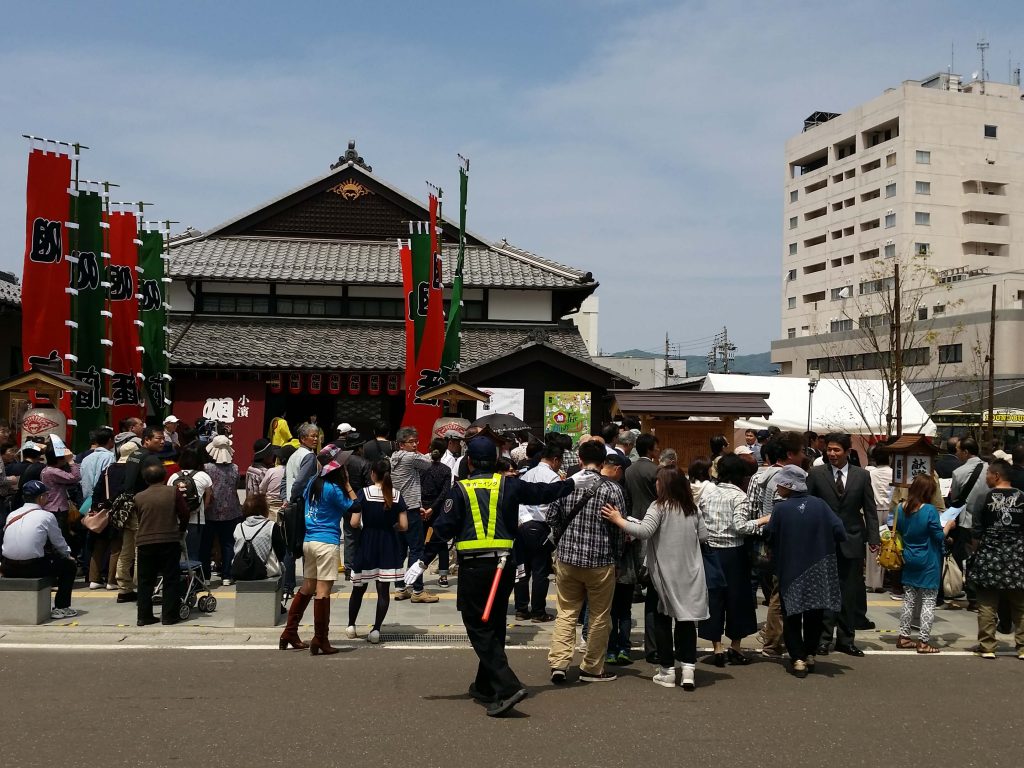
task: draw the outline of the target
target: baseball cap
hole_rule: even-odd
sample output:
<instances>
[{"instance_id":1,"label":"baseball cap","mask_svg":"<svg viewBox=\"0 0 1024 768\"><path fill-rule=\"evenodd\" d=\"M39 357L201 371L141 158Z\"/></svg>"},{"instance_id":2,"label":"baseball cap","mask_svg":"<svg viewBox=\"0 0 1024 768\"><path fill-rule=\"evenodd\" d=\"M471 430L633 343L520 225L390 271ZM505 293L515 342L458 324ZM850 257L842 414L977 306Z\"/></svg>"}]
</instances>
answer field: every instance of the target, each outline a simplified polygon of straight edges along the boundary
<instances>
[{"instance_id":1,"label":"baseball cap","mask_svg":"<svg viewBox=\"0 0 1024 768\"><path fill-rule=\"evenodd\" d=\"M467 447L467 453L470 459L481 462L494 462L497 457L497 448L495 443L490 439L486 437L475 437L468 442Z\"/></svg>"},{"instance_id":2,"label":"baseball cap","mask_svg":"<svg viewBox=\"0 0 1024 768\"><path fill-rule=\"evenodd\" d=\"M758 430L756 434L756 438L760 441L767 440L770 436L770 432L766 429L761 429L763 430Z\"/></svg>"},{"instance_id":3,"label":"baseball cap","mask_svg":"<svg viewBox=\"0 0 1024 768\"><path fill-rule=\"evenodd\" d=\"M625 456L616 451L611 452L613 453L608 453L605 458L604 463L613 465L619 467L624 468L628 466L628 462Z\"/></svg>"},{"instance_id":4,"label":"baseball cap","mask_svg":"<svg viewBox=\"0 0 1024 768\"><path fill-rule=\"evenodd\" d=\"M456 440L460 441L464 440L464 435L456 430L450 429L445 432L443 436L445 440Z\"/></svg>"},{"instance_id":5,"label":"baseball cap","mask_svg":"<svg viewBox=\"0 0 1024 768\"><path fill-rule=\"evenodd\" d=\"M337 432L342 435L355 431L354 427L348 423L340 423L337 428Z\"/></svg>"},{"instance_id":6,"label":"baseball cap","mask_svg":"<svg viewBox=\"0 0 1024 768\"><path fill-rule=\"evenodd\" d=\"M23 498L28 499L33 499L50 490L43 483L37 480L32 480L25 483L21 490Z\"/></svg>"},{"instance_id":7,"label":"baseball cap","mask_svg":"<svg viewBox=\"0 0 1024 768\"><path fill-rule=\"evenodd\" d=\"M169 424L178 423L179 419L173 415L169 415L163 420L163 424Z\"/></svg>"},{"instance_id":8,"label":"baseball cap","mask_svg":"<svg viewBox=\"0 0 1024 768\"><path fill-rule=\"evenodd\" d=\"M752 450L749 446L743 445L738 447L734 450L734 454L739 456L746 455L754 455Z\"/></svg>"}]
</instances>

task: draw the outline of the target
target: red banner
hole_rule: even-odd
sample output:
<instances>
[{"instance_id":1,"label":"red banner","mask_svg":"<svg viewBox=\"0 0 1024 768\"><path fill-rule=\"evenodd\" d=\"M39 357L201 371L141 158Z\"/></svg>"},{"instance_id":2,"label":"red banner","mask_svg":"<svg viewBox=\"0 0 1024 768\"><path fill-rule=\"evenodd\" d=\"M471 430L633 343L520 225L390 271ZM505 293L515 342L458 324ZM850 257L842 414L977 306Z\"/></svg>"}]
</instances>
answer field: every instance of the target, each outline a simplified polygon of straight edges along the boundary
<instances>
[{"instance_id":1,"label":"red banner","mask_svg":"<svg viewBox=\"0 0 1024 768\"><path fill-rule=\"evenodd\" d=\"M66 360L71 351L70 321L71 317L70 286L70 270L67 262L68 246L66 223L70 212L68 191L71 177L71 159L68 155L34 150L29 154L27 186L26 246L22 282L22 354L26 370L33 364L46 364L67 374L72 368ZM58 407L70 418L72 399L63 396Z\"/></svg>"},{"instance_id":2,"label":"red banner","mask_svg":"<svg viewBox=\"0 0 1024 768\"><path fill-rule=\"evenodd\" d=\"M145 418L145 411L141 396L142 362L138 300L139 289L138 270L137 222L134 213L116 212L108 215L110 257L107 277L111 316L110 322L111 354L111 419L116 431L121 420L131 417Z\"/></svg>"}]
</instances>

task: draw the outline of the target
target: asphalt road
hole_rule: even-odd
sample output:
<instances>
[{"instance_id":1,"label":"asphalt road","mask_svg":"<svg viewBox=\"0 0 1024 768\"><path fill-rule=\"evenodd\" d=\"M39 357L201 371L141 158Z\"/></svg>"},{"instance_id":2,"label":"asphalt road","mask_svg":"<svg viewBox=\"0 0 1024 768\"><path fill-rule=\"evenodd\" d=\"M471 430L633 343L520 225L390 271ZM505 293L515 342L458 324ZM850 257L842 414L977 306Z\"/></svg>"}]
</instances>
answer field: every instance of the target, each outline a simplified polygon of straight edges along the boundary
<instances>
[{"instance_id":1,"label":"asphalt road","mask_svg":"<svg viewBox=\"0 0 1024 768\"><path fill-rule=\"evenodd\" d=\"M512 651L513 664L531 692L513 717L492 720L465 694L476 660L468 649L409 650L365 647L325 659L294 651L7 650L0 652L0 736L4 765L24 767L61 765L140 766L307 766L551 766L776 766L1019 766L1024 739L1019 706L1024 664L1014 658L881 656L853 659L833 655L819 662L819 671L803 681L790 677L779 663L762 660L742 669L698 665L698 690L693 693L656 687L648 678L650 666L637 662L612 683L550 685L543 651Z\"/></svg>"}]
</instances>

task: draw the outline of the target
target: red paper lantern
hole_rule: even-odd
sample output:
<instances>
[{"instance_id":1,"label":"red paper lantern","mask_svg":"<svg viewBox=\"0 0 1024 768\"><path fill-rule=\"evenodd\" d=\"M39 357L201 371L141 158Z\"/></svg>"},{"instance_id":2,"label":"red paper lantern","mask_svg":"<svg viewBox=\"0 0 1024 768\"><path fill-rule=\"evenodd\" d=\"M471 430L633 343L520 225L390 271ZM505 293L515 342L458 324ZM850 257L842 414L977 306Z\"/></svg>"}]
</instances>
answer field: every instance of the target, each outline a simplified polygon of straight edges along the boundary
<instances>
[{"instance_id":1,"label":"red paper lantern","mask_svg":"<svg viewBox=\"0 0 1024 768\"><path fill-rule=\"evenodd\" d=\"M381 395L381 378L380 374L370 374L368 377L368 393L373 396Z\"/></svg>"},{"instance_id":2,"label":"red paper lantern","mask_svg":"<svg viewBox=\"0 0 1024 768\"><path fill-rule=\"evenodd\" d=\"M313 373L308 376L307 390L309 394L316 395L320 394L322 390L322 374L318 373Z\"/></svg>"},{"instance_id":3,"label":"red paper lantern","mask_svg":"<svg viewBox=\"0 0 1024 768\"><path fill-rule=\"evenodd\" d=\"M293 372L288 374L288 390L290 394L297 395L302 393L302 373Z\"/></svg>"},{"instance_id":4,"label":"red paper lantern","mask_svg":"<svg viewBox=\"0 0 1024 768\"><path fill-rule=\"evenodd\" d=\"M282 378L280 373L273 373L268 376L267 382L269 386L270 392L274 394L279 394L282 390Z\"/></svg>"},{"instance_id":5,"label":"red paper lantern","mask_svg":"<svg viewBox=\"0 0 1024 768\"><path fill-rule=\"evenodd\" d=\"M342 388L342 383L341 374L337 373L333 373L328 375L328 393L331 395L340 395Z\"/></svg>"},{"instance_id":6,"label":"red paper lantern","mask_svg":"<svg viewBox=\"0 0 1024 768\"><path fill-rule=\"evenodd\" d=\"M348 377L348 385L347 390L349 395L357 395L360 393L362 385L362 376L359 374L350 374Z\"/></svg>"},{"instance_id":7,"label":"red paper lantern","mask_svg":"<svg viewBox=\"0 0 1024 768\"><path fill-rule=\"evenodd\" d=\"M400 380L400 376L397 374L388 374L386 385L388 395L397 395L401 393Z\"/></svg>"}]
</instances>

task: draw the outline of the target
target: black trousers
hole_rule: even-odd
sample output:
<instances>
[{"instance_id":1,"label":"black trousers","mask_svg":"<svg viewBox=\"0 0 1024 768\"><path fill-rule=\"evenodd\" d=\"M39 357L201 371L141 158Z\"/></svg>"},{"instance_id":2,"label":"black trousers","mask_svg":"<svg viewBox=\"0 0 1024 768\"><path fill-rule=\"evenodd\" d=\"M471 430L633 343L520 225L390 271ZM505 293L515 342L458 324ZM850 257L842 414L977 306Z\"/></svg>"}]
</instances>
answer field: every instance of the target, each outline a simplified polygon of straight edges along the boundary
<instances>
[{"instance_id":1,"label":"black trousers","mask_svg":"<svg viewBox=\"0 0 1024 768\"><path fill-rule=\"evenodd\" d=\"M141 620L153 617L153 607L152 598L159 577L163 576L162 605L161 617L164 624L175 623L178 619L181 596L181 585L179 565L181 553L181 543L146 544L139 546L137 552L137 576L138 588L137 617Z\"/></svg>"},{"instance_id":2,"label":"black trousers","mask_svg":"<svg viewBox=\"0 0 1024 768\"><path fill-rule=\"evenodd\" d=\"M658 663L661 667L666 668L672 667L674 661L689 664L696 664L697 622L681 622L659 612L655 608L653 629ZM654 591L654 587L648 587L648 601ZM657 605L657 597L655 593L654 604Z\"/></svg>"},{"instance_id":3,"label":"black trousers","mask_svg":"<svg viewBox=\"0 0 1024 768\"><path fill-rule=\"evenodd\" d=\"M27 560L11 560L3 557L0 561L0 572L4 576L10 578L55 578L57 583L57 592L54 599L54 608L70 608L72 590L77 570L77 564L75 560L55 554L51 554L43 557Z\"/></svg>"},{"instance_id":4,"label":"black trousers","mask_svg":"<svg viewBox=\"0 0 1024 768\"><path fill-rule=\"evenodd\" d=\"M823 618L824 610L818 609L783 616L783 635L787 650L792 660L799 660L806 661L809 656L814 656L822 634Z\"/></svg>"},{"instance_id":5,"label":"black trousers","mask_svg":"<svg viewBox=\"0 0 1024 768\"><path fill-rule=\"evenodd\" d=\"M533 617L546 613L546 599L549 587L549 576L551 572L551 552L546 543L550 530L548 524L538 521L532 521L520 525L516 534L516 550L519 561L525 568L525 577L515 583L515 610L529 612Z\"/></svg>"},{"instance_id":6,"label":"black trousers","mask_svg":"<svg viewBox=\"0 0 1024 768\"><path fill-rule=\"evenodd\" d=\"M858 614L862 611L866 612L866 588L864 578L864 558L848 558L837 552L837 563L842 603L840 612L824 611L823 626L820 638L821 645L831 644L834 632L836 645L853 645Z\"/></svg>"},{"instance_id":7,"label":"black trousers","mask_svg":"<svg viewBox=\"0 0 1024 768\"><path fill-rule=\"evenodd\" d=\"M482 616L494 577L498 560L494 558L460 558L457 598L457 607L461 613L468 637L479 660L475 683L476 689L483 695L505 698L524 687L509 665L505 649L508 603L514 585L515 567L511 559L506 565L501 577L489 620L484 623Z\"/></svg>"}]
</instances>

